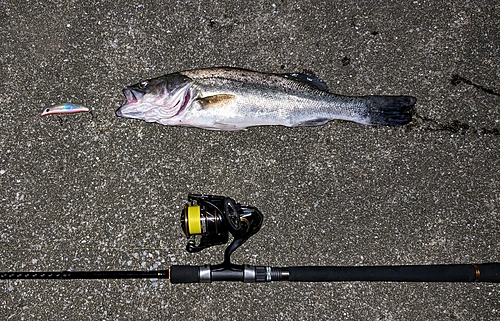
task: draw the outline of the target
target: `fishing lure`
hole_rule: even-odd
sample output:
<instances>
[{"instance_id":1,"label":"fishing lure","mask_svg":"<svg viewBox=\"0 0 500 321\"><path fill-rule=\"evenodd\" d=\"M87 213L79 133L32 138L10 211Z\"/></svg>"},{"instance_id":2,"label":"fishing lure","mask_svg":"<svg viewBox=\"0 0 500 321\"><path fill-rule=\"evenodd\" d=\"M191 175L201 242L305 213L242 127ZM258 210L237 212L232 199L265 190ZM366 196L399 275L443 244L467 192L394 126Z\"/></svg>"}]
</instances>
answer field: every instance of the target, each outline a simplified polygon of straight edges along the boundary
<instances>
[{"instance_id":1,"label":"fishing lure","mask_svg":"<svg viewBox=\"0 0 500 321\"><path fill-rule=\"evenodd\" d=\"M67 114L83 112L89 112L89 108L80 105L68 103L64 103L62 104L53 105L49 107L48 107L42 112L41 117L54 114Z\"/></svg>"}]
</instances>

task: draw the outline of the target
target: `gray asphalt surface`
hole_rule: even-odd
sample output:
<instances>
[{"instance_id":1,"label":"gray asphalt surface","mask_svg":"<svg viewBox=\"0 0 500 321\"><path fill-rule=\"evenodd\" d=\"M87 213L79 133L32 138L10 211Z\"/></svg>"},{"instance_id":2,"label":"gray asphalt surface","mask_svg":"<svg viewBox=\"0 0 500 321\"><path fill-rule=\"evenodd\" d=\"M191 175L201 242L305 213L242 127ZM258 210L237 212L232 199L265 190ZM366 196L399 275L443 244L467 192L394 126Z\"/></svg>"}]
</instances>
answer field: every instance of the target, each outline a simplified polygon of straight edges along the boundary
<instances>
[{"instance_id":1,"label":"gray asphalt surface","mask_svg":"<svg viewBox=\"0 0 500 321\"><path fill-rule=\"evenodd\" d=\"M186 241L178 220L188 192L227 195L258 208L266 215L262 230L233 255L236 263L279 266L302 265L379 265L499 262L500 154L500 26L499 1L422 1L400 2L346 1L340 5L328 1L288 2L188 1L148 3L118 0L92 3L72 1L0 1L1 88L0 139L0 271L165 269L172 264L216 264L222 259L222 246L191 255L184 250ZM174 285L165 280L77 280L69 281L0 281L0 319L16 320L328 320L500 320L500 287L495 284L397 283L285 283L257 284L229 283ZM314 128L259 127L243 132L218 132L164 126L115 117L114 112L125 100L120 89L139 80L181 70L213 66L232 66L268 72L312 71L339 94L408 94L418 97L416 120L402 128L374 128L341 121ZM82 103L92 109L94 117L89 114L39 118L44 106L64 102Z\"/></svg>"}]
</instances>

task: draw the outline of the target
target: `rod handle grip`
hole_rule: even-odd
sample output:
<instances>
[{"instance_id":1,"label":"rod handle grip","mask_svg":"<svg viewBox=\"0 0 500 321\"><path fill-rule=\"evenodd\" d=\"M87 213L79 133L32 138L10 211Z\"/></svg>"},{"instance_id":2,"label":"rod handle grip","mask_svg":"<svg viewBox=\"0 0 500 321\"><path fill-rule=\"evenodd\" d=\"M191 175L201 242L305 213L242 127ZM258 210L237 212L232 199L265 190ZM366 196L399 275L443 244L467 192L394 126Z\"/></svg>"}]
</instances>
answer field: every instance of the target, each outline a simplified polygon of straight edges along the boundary
<instances>
[{"instance_id":1,"label":"rod handle grip","mask_svg":"<svg viewBox=\"0 0 500 321\"><path fill-rule=\"evenodd\" d=\"M184 265L174 265L170 267L170 282L174 284L183 283L200 283L200 266Z\"/></svg>"},{"instance_id":2,"label":"rod handle grip","mask_svg":"<svg viewBox=\"0 0 500 321\"><path fill-rule=\"evenodd\" d=\"M289 281L308 282L356 281L384 281L407 282L485 282L500 283L500 263L484 263L482 264L467 264L433 265L393 266L353 266L345 267L323 266L301 266L289 267Z\"/></svg>"},{"instance_id":3,"label":"rod handle grip","mask_svg":"<svg viewBox=\"0 0 500 321\"><path fill-rule=\"evenodd\" d=\"M484 263L482 264L478 264L478 265L480 269L480 273L483 275L480 275L479 281L498 283L500 283L500 263Z\"/></svg>"}]
</instances>

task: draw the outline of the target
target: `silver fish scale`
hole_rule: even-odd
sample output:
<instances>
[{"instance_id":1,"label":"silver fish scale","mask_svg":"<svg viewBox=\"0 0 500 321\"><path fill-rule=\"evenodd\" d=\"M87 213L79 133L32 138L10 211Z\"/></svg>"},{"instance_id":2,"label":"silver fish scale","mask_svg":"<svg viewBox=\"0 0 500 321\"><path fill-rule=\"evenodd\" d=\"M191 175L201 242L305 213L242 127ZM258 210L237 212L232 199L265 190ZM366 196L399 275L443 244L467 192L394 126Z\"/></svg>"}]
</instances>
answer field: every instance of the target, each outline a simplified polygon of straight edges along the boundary
<instances>
[{"instance_id":1,"label":"silver fish scale","mask_svg":"<svg viewBox=\"0 0 500 321\"><path fill-rule=\"evenodd\" d=\"M358 98L339 96L313 88L304 83L277 75L226 69L207 69L182 72L182 74L192 79L194 88L198 90L203 98L220 94L228 94L236 96L236 100L232 106L227 106L233 109L237 108L244 118L250 118L244 123L250 123L254 126L260 125L254 121L262 122L266 120L266 124L293 126L298 126L319 120L336 118L350 120L359 116L362 111L366 109L364 101Z\"/></svg>"}]
</instances>

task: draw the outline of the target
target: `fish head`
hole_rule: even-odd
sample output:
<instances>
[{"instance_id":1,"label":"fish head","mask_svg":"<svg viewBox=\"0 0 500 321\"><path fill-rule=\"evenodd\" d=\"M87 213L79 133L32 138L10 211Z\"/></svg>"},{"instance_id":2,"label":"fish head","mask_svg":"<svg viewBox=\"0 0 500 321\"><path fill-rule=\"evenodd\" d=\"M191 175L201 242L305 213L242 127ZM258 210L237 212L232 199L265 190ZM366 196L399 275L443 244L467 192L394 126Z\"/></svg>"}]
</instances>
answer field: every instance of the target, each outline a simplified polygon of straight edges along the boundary
<instances>
[{"instance_id":1,"label":"fish head","mask_svg":"<svg viewBox=\"0 0 500 321\"><path fill-rule=\"evenodd\" d=\"M123 93L128 101L116 111L116 115L120 117L132 118L144 120L148 122L158 122L164 119L173 117L182 113L190 101L192 96L190 91L192 83L188 77L178 74L170 74L161 77L145 80L133 85L123 88Z\"/></svg>"}]
</instances>

